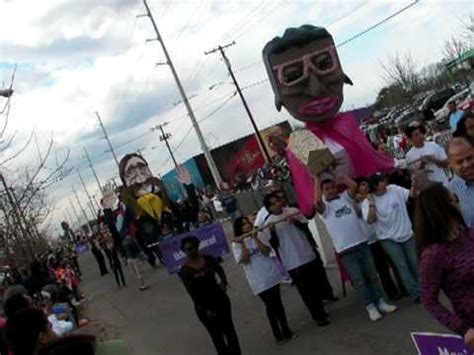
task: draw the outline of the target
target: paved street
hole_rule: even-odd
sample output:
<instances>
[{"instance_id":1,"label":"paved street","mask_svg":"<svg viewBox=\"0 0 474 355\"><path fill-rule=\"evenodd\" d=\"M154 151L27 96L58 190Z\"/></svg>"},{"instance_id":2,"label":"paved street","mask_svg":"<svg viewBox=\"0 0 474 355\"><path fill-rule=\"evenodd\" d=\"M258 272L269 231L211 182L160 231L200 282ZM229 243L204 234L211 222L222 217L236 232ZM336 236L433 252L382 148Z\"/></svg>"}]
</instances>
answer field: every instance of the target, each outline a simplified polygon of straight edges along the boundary
<instances>
[{"instance_id":1,"label":"paved street","mask_svg":"<svg viewBox=\"0 0 474 355\"><path fill-rule=\"evenodd\" d=\"M413 305L406 299L401 302L401 310L377 323L370 322L358 302L353 290L349 288L348 296L327 307L331 317L331 325L323 329L316 326L310 318L295 289L286 285L282 287L284 300L291 327L301 336L292 342L282 346L274 344L261 301L251 293L242 270L231 258L227 257L224 264L231 286L229 293L232 302L234 319L244 354L253 355L276 354L346 354L359 355L382 354L387 355L416 354L409 335L410 331L444 331L424 311L419 305ZM124 289L117 289L111 275L100 277L92 254L88 253L80 258L84 273L83 288L89 298L89 315L100 322L113 333L117 333L128 341L133 355L174 354L183 354L206 355L214 353L210 339L196 317L190 300L178 278L169 275L165 269L151 270L146 266L147 278L152 287L143 293L139 291L129 270L126 270L126 280L129 286ZM337 292L341 292L335 269L329 271Z\"/></svg>"}]
</instances>

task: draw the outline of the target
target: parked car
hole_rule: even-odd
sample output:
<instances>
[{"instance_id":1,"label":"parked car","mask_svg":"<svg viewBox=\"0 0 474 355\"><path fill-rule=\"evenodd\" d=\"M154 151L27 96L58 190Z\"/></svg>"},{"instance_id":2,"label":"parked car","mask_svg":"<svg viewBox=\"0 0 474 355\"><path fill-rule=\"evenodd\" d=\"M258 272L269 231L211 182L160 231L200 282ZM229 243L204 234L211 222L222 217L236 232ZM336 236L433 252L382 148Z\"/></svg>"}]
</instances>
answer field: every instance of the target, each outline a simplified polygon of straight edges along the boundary
<instances>
[{"instance_id":1,"label":"parked car","mask_svg":"<svg viewBox=\"0 0 474 355\"><path fill-rule=\"evenodd\" d=\"M448 101L449 98L456 94L455 90L451 88L447 88L436 92L428 96L424 99L422 104L419 109L421 112L436 111L442 108L444 104Z\"/></svg>"},{"instance_id":2,"label":"parked car","mask_svg":"<svg viewBox=\"0 0 474 355\"><path fill-rule=\"evenodd\" d=\"M414 110L405 110L395 121L396 126L400 128L408 126L411 123L416 121L421 122L423 122L423 118L424 118L422 113Z\"/></svg>"},{"instance_id":3,"label":"parked car","mask_svg":"<svg viewBox=\"0 0 474 355\"><path fill-rule=\"evenodd\" d=\"M455 102L457 108L461 109L466 111L474 108L474 101L473 94L468 90L470 89L465 89L459 93L449 98L442 108L435 112L435 118L436 122L440 124L446 122L448 118L449 113L448 104L451 102Z\"/></svg>"}]
</instances>

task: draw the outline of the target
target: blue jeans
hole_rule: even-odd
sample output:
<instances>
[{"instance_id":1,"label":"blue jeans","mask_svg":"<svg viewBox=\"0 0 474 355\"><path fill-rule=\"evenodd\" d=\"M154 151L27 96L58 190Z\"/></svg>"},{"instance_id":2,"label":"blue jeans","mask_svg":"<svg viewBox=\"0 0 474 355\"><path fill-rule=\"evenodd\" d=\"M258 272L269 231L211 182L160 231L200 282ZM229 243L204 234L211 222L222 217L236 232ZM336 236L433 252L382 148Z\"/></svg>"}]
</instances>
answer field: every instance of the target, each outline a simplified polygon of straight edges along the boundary
<instances>
[{"instance_id":1,"label":"blue jeans","mask_svg":"<svg viewBox=\"0 0 474 355\"><path fill-rule=\"evenodd\" d=\"M390 240L382 240L381 243L384 249L395 265L406 289L415 301L419 296L419 287L417 269L417 258L414 238L412 236L407 242L400 243Z\"/></svg>"},{"instance_id":2,"label":"blue jeans","mask_svg":"<svg viewBox=\"0 0 474 355\"><path fill-rule=\"evenodd\" d=\"M343 264L347 270L351 278L354 289L358 292L365 305L366 306L373 303L377 303L383 297L383 293L382 289L375 266L369 246L365 243L346 253L342 253L340 256Z\"/></svg>"}]
</instances>

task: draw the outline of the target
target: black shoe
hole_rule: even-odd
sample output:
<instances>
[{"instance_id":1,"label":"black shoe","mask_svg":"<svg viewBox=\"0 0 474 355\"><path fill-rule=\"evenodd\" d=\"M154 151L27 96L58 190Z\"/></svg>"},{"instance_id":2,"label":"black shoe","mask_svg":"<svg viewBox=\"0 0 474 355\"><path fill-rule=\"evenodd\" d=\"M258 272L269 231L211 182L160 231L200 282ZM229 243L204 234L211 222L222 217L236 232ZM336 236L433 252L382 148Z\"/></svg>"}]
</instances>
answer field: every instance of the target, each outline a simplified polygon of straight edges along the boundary
<instances>
[{"instance_id":1,"label":"black shoe","mask_svg":"<svg viewBox=\"0 0 474 355\"><path fill-rule=\"evenodd\" d=\"M330 302L335 302L339 300L339 298L334 295L330 295L329 297L325 297L325 301L326 300Z\"/></svg>"},{"instance_id":2,"label":"black shoe","mask_svg":"<svg viewBox=\"0 0 474 355\"><path fill-rule=\"evenodd\" d=\"M290 341L297 338L298 336L299 335L292 332L290 332L286 334L283 337L283 339L285 339L289 341Z\"/></svg>"},{"instance_id":3,"label":"black shoe","mask_svg":"<svg viewBox=\"0 0 474 355\"><path fill-rule=\"evenodd\" d=\"M326 318L319 318L314 320L316 321L316 322L319 327L324 327L329 325L330 323L328 319Z\"/></svg>"},{"instance_id":4,"label":"black shoe","mask_svg":"<svg viewBox=\"0 0 474 355\"><path fill-rule=\"evenodd\" d=\"M414 303L416 304L420 304L421 303L421 299L420 296L418 296L414 299Z\"/></svg>"}]
</instances>

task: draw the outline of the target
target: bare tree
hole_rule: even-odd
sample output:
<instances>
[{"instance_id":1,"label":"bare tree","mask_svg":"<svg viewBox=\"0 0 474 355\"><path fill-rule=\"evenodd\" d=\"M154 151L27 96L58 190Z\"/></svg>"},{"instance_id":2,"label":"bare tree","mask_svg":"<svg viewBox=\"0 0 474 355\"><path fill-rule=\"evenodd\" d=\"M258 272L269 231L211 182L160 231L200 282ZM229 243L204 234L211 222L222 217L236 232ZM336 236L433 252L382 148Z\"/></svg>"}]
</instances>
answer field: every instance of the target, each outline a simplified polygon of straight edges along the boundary
<instances>
[{"instance_id":1,"label":"bare tree","mask_svg":"<svg viewBox=\"0 0 474 355\"><path fill-rule=\"evenodd\" d=\"M0 235L6 236L10 243L9 247L16 256L32 258L34 254L41 251L47 244L45 240L45 233L39 233L40 226L47 221L54 206L48 200L46 190L68 175L72 169L67 167L69 156L69 148L63 159L58 159L58 155L54 151L55 143L52 135L45 150L42 150L36 136L34 128L23 143L17 143L13 144L16 134L7 134L8 121L12 106L13 89L16 70L15 65L8 88L0 90L0 149L0 172L2 183L0 194L5 195L0 200L0 210L4 213L0 220ZM39 163L34 163L22 168L18 167L20 155L28 149L34 141ZM8 171L21 171L15 179L7 179L12 183L8 183L4 173ZM50 166L55 163L55 167Z\"/></svg>"},{"instance_id":2,"label":"bare tree","mask_svg":"<svg viewBox=\"0 0 474 355\"><path fill-rule=\"evenodd\" d=\"M395 86L402 89L407 99L413 95L419 93L421 85L421 80L417 65L412 56L408 53L403 56L397 53L393 56L389 57L386 62L381 64L383 71L382 77L388 86Z\"/></svg>"},{"instance_id":3,"label":"bare tree","mask_svg":"<svg viewBox=\"0 0 474 355\"><path fill-rule=\"evenodd\" d=\"M463 40L460 36L452 36L451 38L444 43L443 54L447 59L452 60L459 58L465 51L469 49L467 42Z\"/></svg>"}]
</instances>

